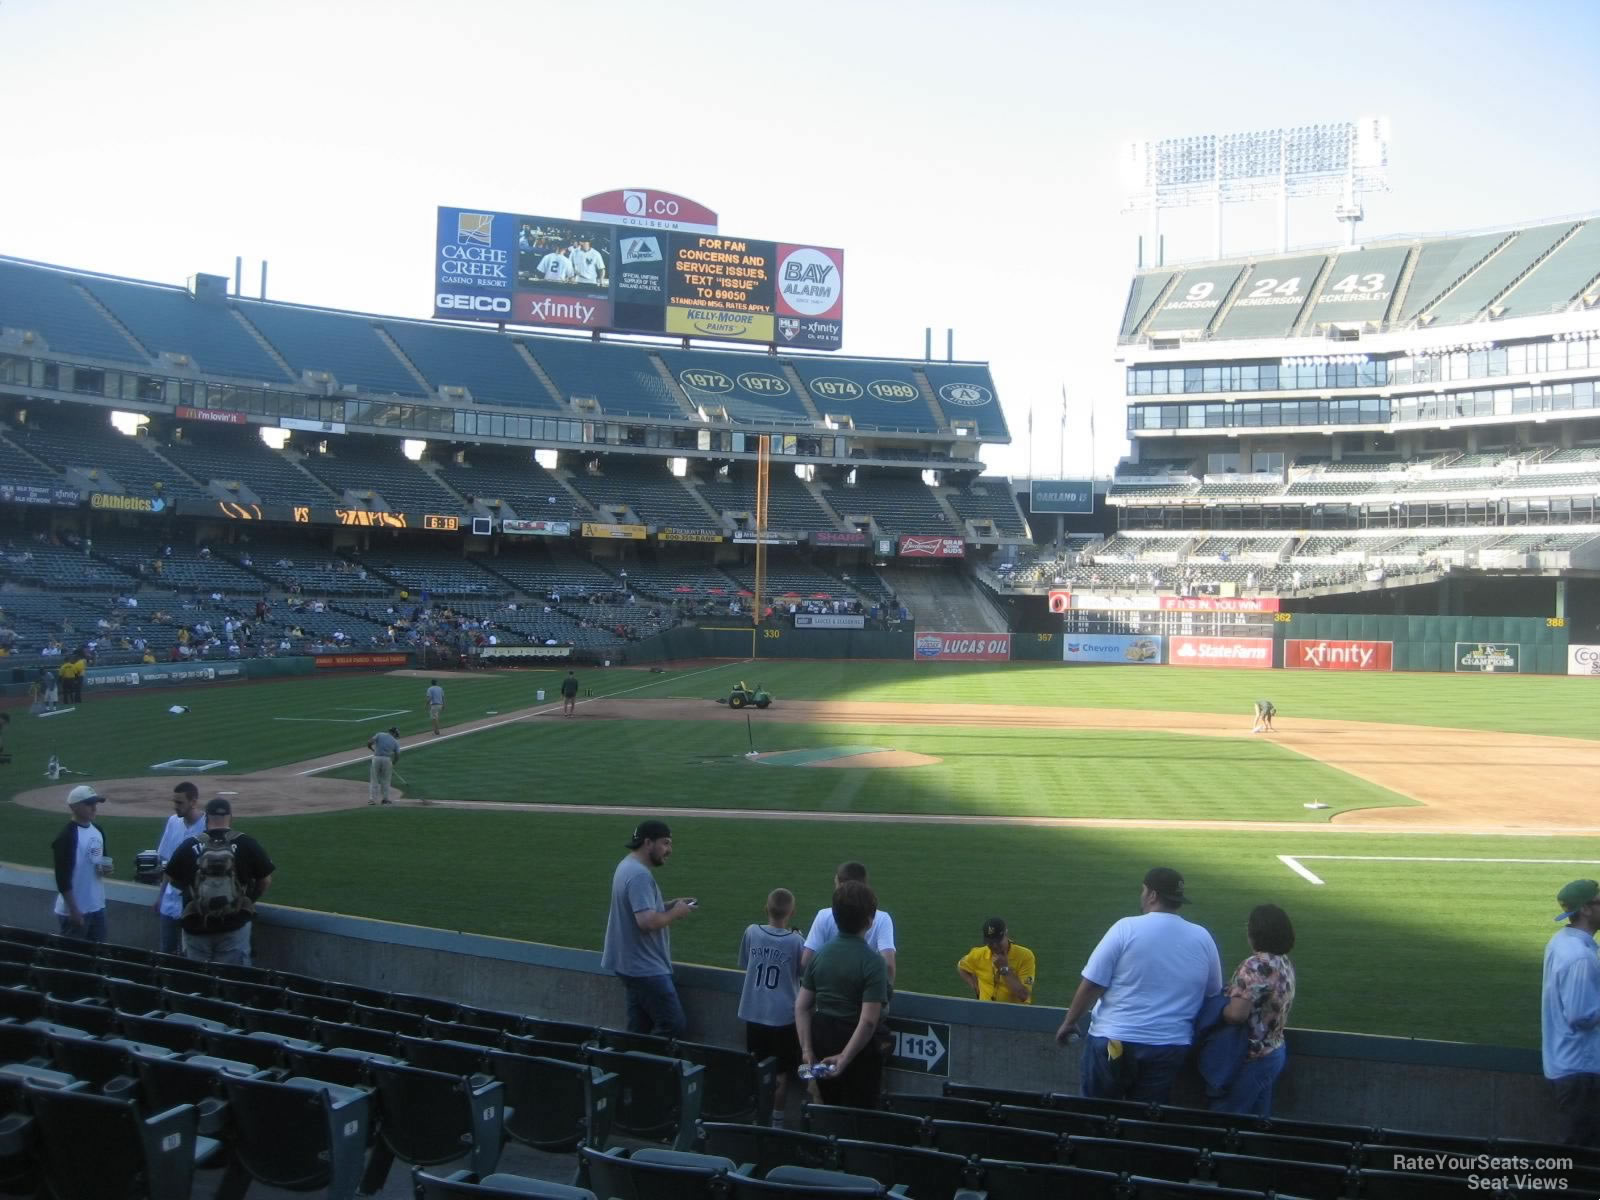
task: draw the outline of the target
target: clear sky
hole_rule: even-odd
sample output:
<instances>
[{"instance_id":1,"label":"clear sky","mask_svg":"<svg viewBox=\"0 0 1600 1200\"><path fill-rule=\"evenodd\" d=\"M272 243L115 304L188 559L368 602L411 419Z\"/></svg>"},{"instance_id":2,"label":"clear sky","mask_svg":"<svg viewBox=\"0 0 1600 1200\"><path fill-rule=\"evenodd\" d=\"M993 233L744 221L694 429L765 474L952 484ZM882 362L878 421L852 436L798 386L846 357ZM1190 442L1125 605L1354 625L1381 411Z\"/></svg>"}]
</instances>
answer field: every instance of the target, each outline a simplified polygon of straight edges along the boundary
<instances>
[{"instance_id":1,"label":"clear sky","mask_svg":"<svg viewBox=\"0 0 1600 1200\"><path fill-rule=\"evenodd\" d=\"M1506 224L1600 208L1600 105L1593 94L1600 51L1600 0L1346 0L1341 5L1213 0L1207 3L913 2L707 3L303 0L0 0L0 110L5 116L0 253L172 283L201 270L228 275L242 253L249 295L267 258L270 298L414 316L430 313L434 208L440 204L575 217L581 196L628 185L674 190L717 209L724 232L846 248L846 353L918 357L925 327L954 328L957 357L989 360L1017 444L987 452L990 466L1019 475L1029 470L1028 413L1037 410L1033 463L1040 476L1089 468L1088 411L1095 407L1099 471L1124 451L1121 380L1110 360L1144 217L1123 214L1119 151L1126 140L1390 116L1393 193L1368 199L1364 236ZM1326 201L1306 201L1294 212L1292 242L1338 241ZM1204 219L1169 221L1168 259L1209 255L1209 226ZM1229 251L1271 247L1271 212L1229 216ZM1071 403L1065 445L1059 441L1062 385Z\"/></svg>"}]
</instances>

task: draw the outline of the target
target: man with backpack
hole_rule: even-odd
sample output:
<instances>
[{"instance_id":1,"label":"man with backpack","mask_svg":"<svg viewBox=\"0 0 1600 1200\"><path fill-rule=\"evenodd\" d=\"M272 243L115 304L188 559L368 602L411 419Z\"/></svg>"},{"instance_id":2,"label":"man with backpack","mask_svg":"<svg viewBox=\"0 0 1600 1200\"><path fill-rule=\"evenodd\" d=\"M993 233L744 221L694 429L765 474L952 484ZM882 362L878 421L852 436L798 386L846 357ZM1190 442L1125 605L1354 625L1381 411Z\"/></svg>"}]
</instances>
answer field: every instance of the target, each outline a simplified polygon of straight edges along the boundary
<instances>
[{"instance_id":1,"label":"man with backpack","mask_svg":"<svg viewBox=\"0 0 1600 1200\"><path fill-rule=\"evenodd\" d=\"M255 905L270 885L276 866L255 838L231 830L231 803L220 795L205 806L206 825L204 833L178 847L166 865L167 880L182 893L185 902L181 914L184 953L190 960L251 966L251 928Z\"/></svg>"}]
</instances>

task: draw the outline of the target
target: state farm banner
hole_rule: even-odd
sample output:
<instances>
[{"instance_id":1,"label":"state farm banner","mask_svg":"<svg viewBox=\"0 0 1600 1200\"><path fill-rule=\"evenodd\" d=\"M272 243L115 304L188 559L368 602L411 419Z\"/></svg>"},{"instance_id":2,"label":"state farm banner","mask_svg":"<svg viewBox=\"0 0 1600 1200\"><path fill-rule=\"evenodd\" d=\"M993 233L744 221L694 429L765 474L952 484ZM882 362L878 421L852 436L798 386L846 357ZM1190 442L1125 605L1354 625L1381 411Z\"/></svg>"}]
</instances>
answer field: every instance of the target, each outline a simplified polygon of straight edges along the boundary
<instances>
[{"instance_id":1,"label":"state farm banner","mask_svg":"<svg viewBox=\"0 0 1600 1200\"><path fill-rule=\"evenodd\" d=\"M1520 643L1484 643L1456 642L1454 646L1455 671L1459 673L1520 673Z\"/></svg>"},{"instance_id":2,"label":"state farm banner","mask_svg":"<svg viewBox=\"0 0 1600 1200\"><path fill-rule=\"evenodd\" d=\"M508 518L501 521L499 530L504 534L511 535L570 536L572 523L568 521L538 520Z\"/></svg>"},{"instance_id":3,"label":"state farm banner","mask_svg":"<svg viewBox=\"0 0 1600 1200\"><path fill-rule=\"evenodd\" d=\"M1188 667L1234 667L1256 669L1271 669L1273 656L1273 639L1174 635L1169 640L1169 665Z\"/></svg>"},{"instance_id":4,"label":"state farm banner","mask_svg":"<svg viewBox=\"0 0 1600 1200\"><path fill-rule=\"evenodd\" d=\"M795 628L858 629L864 629L865 618L861 615L839 614L818 614L796 613L794 617Z\"/></svg>"},{"instance_id":5,"label":"state farm banner","mask_svg":"<svg viewBox=\"0 0 1600 1200\"><path fill-rule=\"evenodd\" d=\"M918 634L914 644L914 659L918 661L992 661L1001 662L1010 660L1011 634L978 634L934 632Z\"/></svg>"},{"instance_id":6,"label":"state farm banner","mask_svg":"<svg viewBox=\"0 0 1600 1200\"><path fill-rule=\"evenodd\" d=\"M937 535L905 535L900 538L898 552L900 556L939 558L962 558L966 555L963 538Z\"/></svg>"},{"instance_id":7,"label":"state farm banner","mask_svg":"<svg viewBox=\"0 0 1600 1200\"><path fill-rule=\"evenodd\" d=\"M1291 669L1309 669L1355 671L1392 671L1393 643L1389 641L1372 641L1289 639L1285 643L1284 667Z\"/></svg>"},{"instance_id":8,"label":"state farm banner","mask_svg":"<svg viewBox=\"0 0 1600 1200\"><path fill-rule=\"evenodd\" d=\"M1568 645L1568 674L1572 676L1587 676L1600 678L1600 645Z\"/></svg>"},{"instance_id":9,"label":"state farm banner","mask_svg":"<svg viewBox=\"0 0 1600 1200\"><path fill-rule=\"evenodd\" d=\"M1276 597L1264 597L1160 596L1159 608L1164 611L1267 613L1280 611L1280 600Z\"/></svg>"},{"instance_id":10,"label":"state farm banner","mask_svg":"<svg viewBox=\"0 0 1600 1200\"><path fill-rule=\"evenodd\" d=\"M1048 605L1050 613L1061 614L1068 612L1072 606L1072 592L1067 589L1051 589L1048 594Z\"/></svg>"}]
</instances>

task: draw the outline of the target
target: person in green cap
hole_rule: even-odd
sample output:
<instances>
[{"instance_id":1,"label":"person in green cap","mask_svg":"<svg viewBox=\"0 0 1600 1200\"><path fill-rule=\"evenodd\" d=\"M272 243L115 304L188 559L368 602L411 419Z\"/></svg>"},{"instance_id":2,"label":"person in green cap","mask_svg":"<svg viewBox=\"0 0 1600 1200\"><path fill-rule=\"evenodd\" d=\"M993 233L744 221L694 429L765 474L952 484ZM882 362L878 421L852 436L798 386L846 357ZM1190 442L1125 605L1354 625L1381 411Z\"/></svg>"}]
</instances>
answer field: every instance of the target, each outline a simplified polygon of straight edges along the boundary
<instances>
[{"instance_id":1,"label":"person in green cap","mask_svg":"<svg viewBox=\"0 0 1600 1200\"><path fill-rule=\"evenodd\" d=\"M1543 1071L1552 1084L1563 1125L1563 1144L1577 1146L1600 1147L1600 966L1595 935L1600 928L1600 881L1576 879L1561 889L1556 899L1563 912L1554 919L1567 922L1547 944L1543 967L1541 1017Z\"/></svg>"}]
</instances>

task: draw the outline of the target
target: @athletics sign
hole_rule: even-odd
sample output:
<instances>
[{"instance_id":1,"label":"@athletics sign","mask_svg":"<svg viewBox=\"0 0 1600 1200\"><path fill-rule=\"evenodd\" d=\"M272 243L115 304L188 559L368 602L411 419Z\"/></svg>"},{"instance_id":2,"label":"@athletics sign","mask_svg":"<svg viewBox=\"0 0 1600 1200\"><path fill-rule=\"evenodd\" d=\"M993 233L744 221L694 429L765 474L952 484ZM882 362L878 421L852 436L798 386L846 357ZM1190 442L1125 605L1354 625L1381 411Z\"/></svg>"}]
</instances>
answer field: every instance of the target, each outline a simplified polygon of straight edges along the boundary
<instances>
[{"instance_id":1,"label":"@athletics sign","mask_svg":"<svg viewBox=\"0 0 1600 1200\"><path fill-rule=\"evenodd\" d=\"M941 1077L949 1077L950 1024L911 1020L891 1016L886 1019L886 1024L894 1039L894 1045L886 1064L890 1068Z\"/></svg>"}]
</instances>

